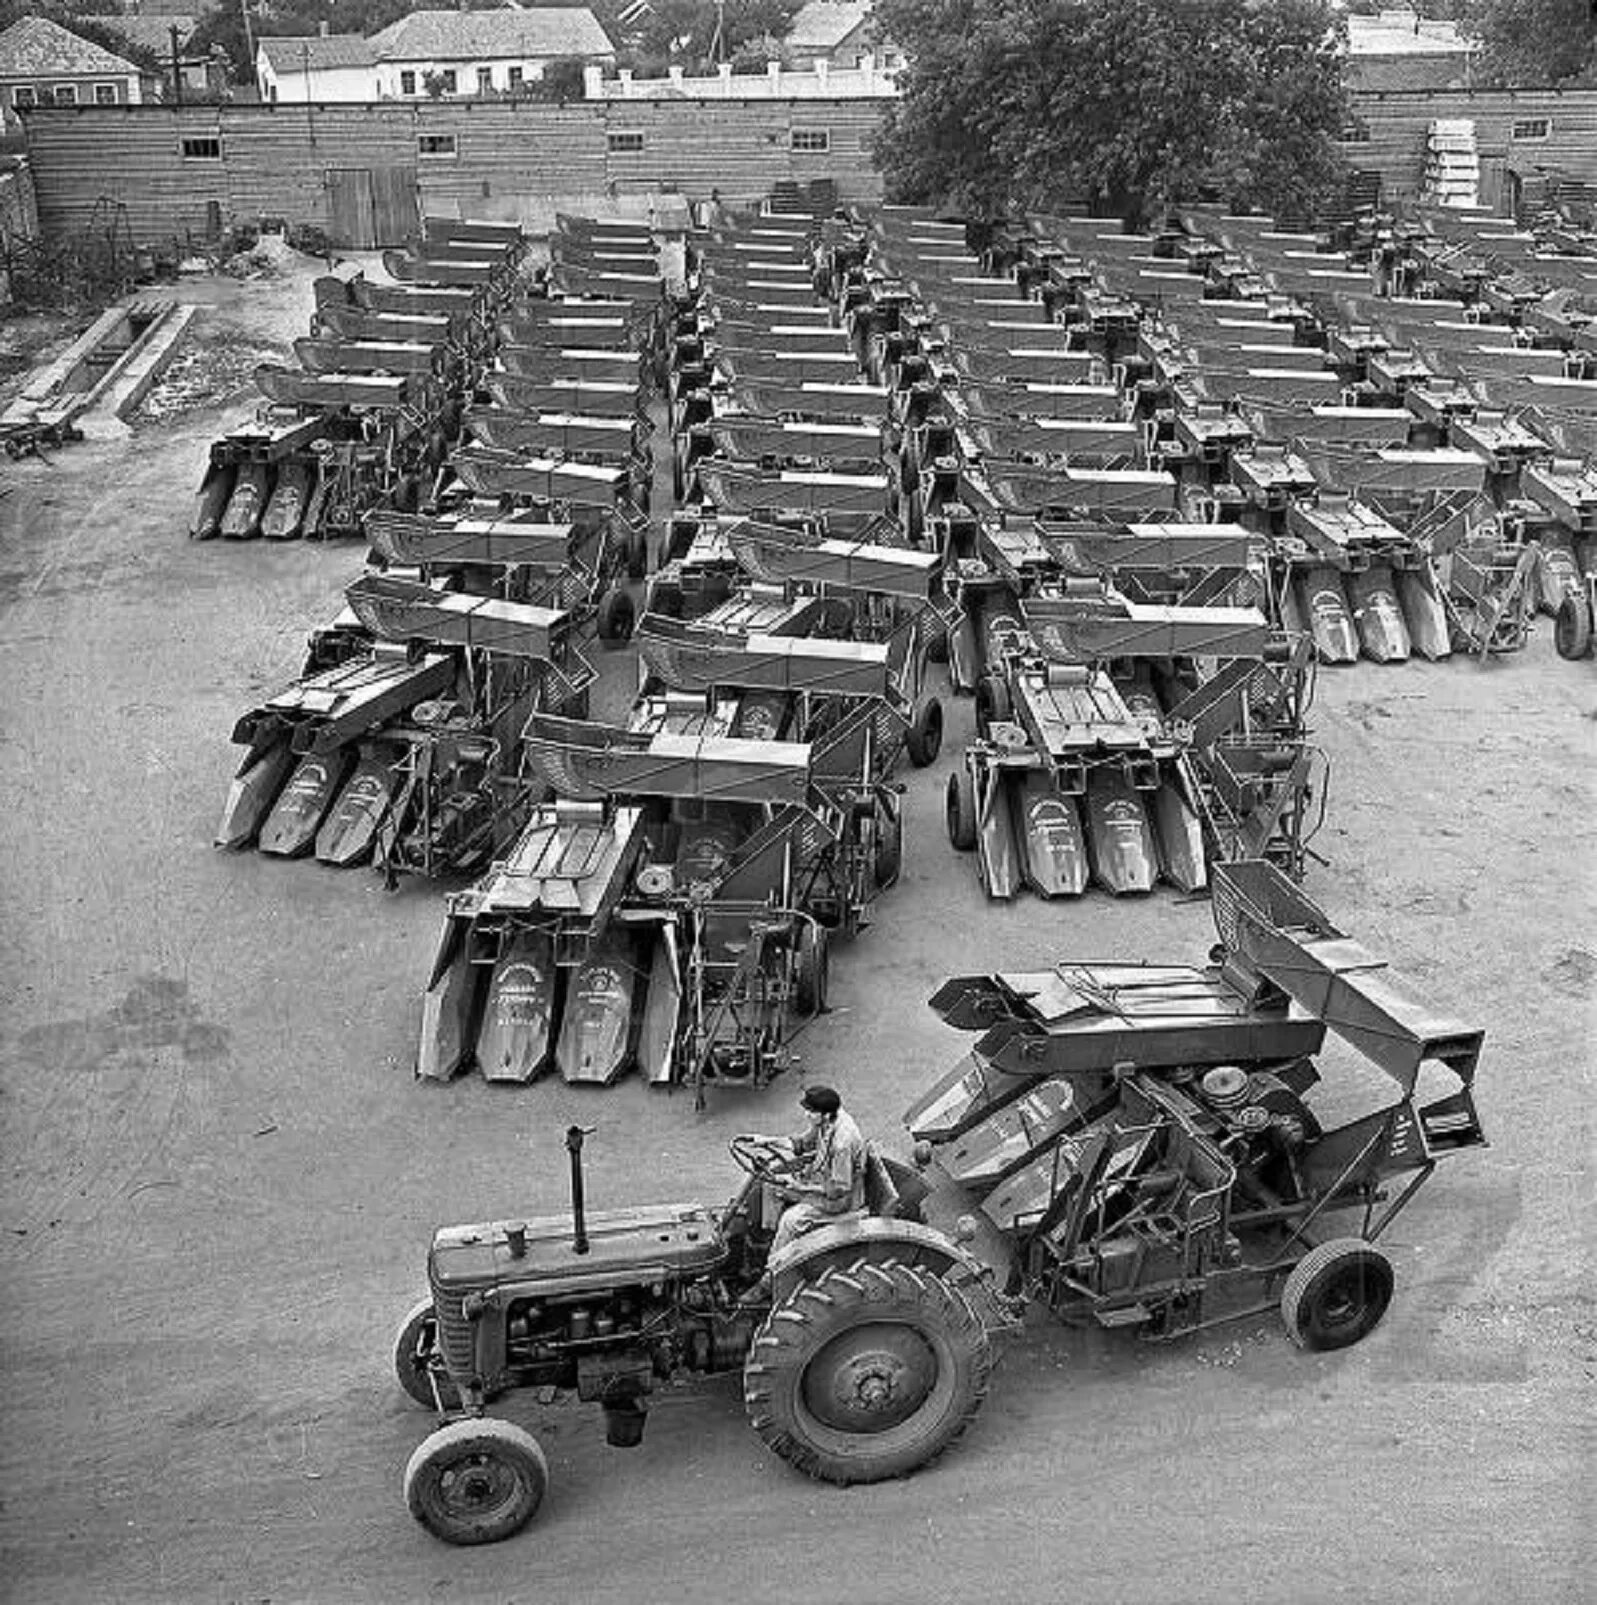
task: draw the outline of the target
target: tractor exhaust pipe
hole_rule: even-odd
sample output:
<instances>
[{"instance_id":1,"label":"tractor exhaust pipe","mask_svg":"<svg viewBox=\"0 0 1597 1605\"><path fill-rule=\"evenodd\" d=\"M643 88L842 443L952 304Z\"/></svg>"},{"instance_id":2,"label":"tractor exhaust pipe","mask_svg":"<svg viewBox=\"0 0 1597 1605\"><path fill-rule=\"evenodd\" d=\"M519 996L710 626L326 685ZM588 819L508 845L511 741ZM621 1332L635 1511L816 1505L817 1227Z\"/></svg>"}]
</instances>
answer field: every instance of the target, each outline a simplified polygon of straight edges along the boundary
<instances>
[{"instance_id":1,"label":"tractor exhaust pipe","mask_svg":"<svg viewBox=\"0 0 1597 1605\"><path fill-rule=\"evenodd\" d=\"M573 1250L578 1255L586 1254L590 1247L586 1229L583 1174L581 1154L585 1138L595 1128L585 1128L574 1124L568 1126L565 1139L570 1158L571 1186L573 1222Z\"/></svg>"}]
</instances>

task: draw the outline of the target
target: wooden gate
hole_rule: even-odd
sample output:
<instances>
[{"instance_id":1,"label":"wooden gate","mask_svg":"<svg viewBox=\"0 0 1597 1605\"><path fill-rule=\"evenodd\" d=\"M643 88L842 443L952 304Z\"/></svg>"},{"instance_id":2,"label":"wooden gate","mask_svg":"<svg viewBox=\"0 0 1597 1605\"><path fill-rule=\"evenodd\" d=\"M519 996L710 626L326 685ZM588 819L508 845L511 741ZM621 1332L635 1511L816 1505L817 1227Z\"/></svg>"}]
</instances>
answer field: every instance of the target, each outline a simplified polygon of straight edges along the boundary
<instances>
[{"instance_id":1,"label":"wooden gate","mask_svg":"<svg viewBox=\"0 0 1597 1605\"><path fill-rule=\"evenodd\" d=\"M370 170L374 200L376 246L381 247L400 246L419 234L417 174L414 165L393 165Z\"/></svg>"},{"instance_id":2,"label":"wooden gate","mask_svg":"<svg viewBox=\"0 0 1597 1605\"><path fill-rule=\"evenodd\" d=\"M329 199L329 234L332 245L346 249L371 249L376 247L373 173L366 169L329 169L325 175Z\"/></svg>"},{"instance_id":3,"label":"wooden gate","mask_svg":"<svg viewBox=\"0 0 1597 1605\"><path fill-rule=\"evenodd\" d=\"M335 246L355 250L400 246L415 237L419 230L415 167L406 165L371 168L327 170L331 241Z\"/></svg>"}]
</instances>

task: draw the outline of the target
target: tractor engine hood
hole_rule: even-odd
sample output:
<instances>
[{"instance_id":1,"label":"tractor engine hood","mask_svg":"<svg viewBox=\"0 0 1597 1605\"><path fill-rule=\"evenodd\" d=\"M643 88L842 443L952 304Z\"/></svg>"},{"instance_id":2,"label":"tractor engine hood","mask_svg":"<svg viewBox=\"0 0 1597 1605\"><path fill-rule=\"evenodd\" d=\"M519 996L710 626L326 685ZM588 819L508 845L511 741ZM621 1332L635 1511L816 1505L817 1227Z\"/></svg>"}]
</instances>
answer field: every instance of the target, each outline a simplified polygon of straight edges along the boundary
<instances>
[{"instance_id":1,"label":"tractor engine hood","mask_svg":"<svg viewBox=\"0 0 1597 1605\"><path fill-rule=\"evenodd\" d=\"M647 1286L705 1274L725 1259L726 1245L718 1222L705 1206L687 1203L588 1213L586 1220L587 1252L577 1252L570 1215L527 1220L508 1220L443 1228L435 1234L429 1257L430 1281L436 1294L495 1293L533 1291L540 1297L588 1292L599 1294L624 1286Z\"/></svg>"}]
</instances>

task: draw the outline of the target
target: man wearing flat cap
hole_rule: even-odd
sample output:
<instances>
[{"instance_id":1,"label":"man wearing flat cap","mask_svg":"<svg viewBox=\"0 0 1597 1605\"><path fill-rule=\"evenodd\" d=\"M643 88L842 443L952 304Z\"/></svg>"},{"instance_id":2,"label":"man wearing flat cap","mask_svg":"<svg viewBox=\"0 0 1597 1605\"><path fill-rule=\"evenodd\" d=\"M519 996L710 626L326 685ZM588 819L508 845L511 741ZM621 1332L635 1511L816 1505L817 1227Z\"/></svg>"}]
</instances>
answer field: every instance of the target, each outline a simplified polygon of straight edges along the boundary
<instances>
[{"instance_id":1,"label":"man wearing flat cap","mask_svg":"<svg viewBox=\"0 0 1597 1605\"><path fill-rule=\"evenodd\" d=\"M799 1161L788 1179L773 1188L777 1202L784 1205L771 1246L772 1257L800 1235L835 1218L859 1213L865 1208L866 1143L854 1119L842 1109L840 1094L831 1086L811 1084L798 1100L809 1120L806 1130L788 1140Z\"/></svg>"}]
</instances>

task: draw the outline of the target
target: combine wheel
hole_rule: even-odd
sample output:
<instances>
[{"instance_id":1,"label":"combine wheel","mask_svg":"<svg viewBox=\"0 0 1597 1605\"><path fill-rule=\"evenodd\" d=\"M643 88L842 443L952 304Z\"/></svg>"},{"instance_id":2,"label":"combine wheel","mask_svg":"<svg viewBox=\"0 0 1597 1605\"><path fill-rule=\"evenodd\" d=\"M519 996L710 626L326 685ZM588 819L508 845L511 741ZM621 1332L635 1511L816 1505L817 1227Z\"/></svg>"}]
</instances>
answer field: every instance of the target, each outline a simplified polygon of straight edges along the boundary
<instances>
[{"instance_id":1,"label":"combine wheel","mask_svg":"<svg viewBox=\"0 0 1597 1605\"><path fill-rule=\"evenodd\" d=\"M626 571L629 578L636 579L643 579L647 572L648 556L647 537L646 532L640 529L628 530L625 541L624 550Z\"/></svg>"},{"instance_id":2,"label":"combine wheel","mask_svg":"<svg viewBox=\"0 0 1597 1605\"><path fill-rule=\"evenodd\" d=\"M1559 657L1568 660L1579 660L1589 655L1592 649L1593 623L1591 604L1584 595L1572 596L1563 598L1554 619L1554 644Z\"/></svg>"},{"instance_id":3,"label":"combine wheel","mask_svg":"<svg viewBox=\"0 0 1597 1605\"><path fill-rule=\"evenodd\" d=\"M396 1378L403 1391L413 1400L427 1409L459 1409L461 1400L455 1385L442 1368L434 1369L429 1362L437 1347L437 1326L433 1302L430 1297L419 1302L406 1316L395 1338L393 1360ZM437 1382L437 1399L432 1385L435 1378Z\"/></svg>"},{"instance_id":4,"label":"combine wheel","mask_svg":"<svg viewBox=\"0 0 1597 1605\"><path fill-rule=\"evenodd\" d=\"M903 840L903 824L901 811L883 807L879 813L873 869L874 879L878 888L886 889L896 882L901 872Z\"/></svg>"},{"instance_id":5,"label":"combine wheel","mask_svg":"<svg viewBox=\"0 0 1597 1605\"><path fill-rule=\"evenodd\" d=\"M945 810L947 829L951 844L959 851L973 851L977 838L977 814L973 780L967 770L961 768L949 777L945 798Z\"/></svg>"},{"instance_id":6,"label":"combine wheel","mask_svg":"<svg viewBox=\"0 0 1597 1605\"><path fill-rule=\"evenodd\" d=\"M833 1266L800 1287L774 1309L756 1334L744 1367L744 1397L751 1424L774 1453L811 1476L839 1484L865 1483L905 1475L931 1461L961 1435L982 1404L992 1364L987 1332L963 1295L933 1272L890 1260L878 1264L862 1259L845 1268Z\"/></svg>"},{"instance_id":7,"label":"combine wheel","mask_svg":"<svg viewBox=\"0 0 1597 1605\"><path fill-rule=\"evenodd\" d=\"M978 731L984 737L990 735L992 723L1008 721L1012 716L1012 704L1008 684L1002 675L989 672L982 675L975 689L975 718Z\"/></svg>"},{"instance_id":8,"label":"combine wheel","mask_svg":"<svg viewBox=\"0 0 1597 1605\"><path fill-rule=\"evenodd\" d=\"M808 1016L817 1015L825 1009L829 982L829 947L826 932L810 920L800 925L794 962L794 978L795 998L800 1012Z\"/></svg>"},{"instance_id":9,"label":"combine wheel","mask_svg":"<svg viewBox=\"0 0 1597 1605\"><path fill-rule=\"evenodd\" d=\"M405 1498L412 1515L436 1537L451 1544L470 1545L494 1542L514 1535L534 1516L548 1486L548 1463L535 1437L507 1421L475 1417L446 1425L427 1438L411 1456L404 1475Z\"/></svg>"},{"instance_id":10,"label":"combine wheel","mask_svg":"<svg viewBox=\"0 0 1597 1605\"><path fill-rule=\"evenodd\" d=\"M1333 1239L1314 1248L1296 1265L1288 1277L1282 1295L1282 1313L1289 1335L1302 1347L1323 1352L1353 1345L1371 1332L1384 1316L1394 1289L1394 1272L1390 1261L1382 1251L1360 1238Z\"/></svg>"},{"instance_id":11,"label":"combine wheel","mask_svg":"<svg viewBox=\"0 0 1597 1605\"><path fill-rule=\"evenodd\" d=\"M630 639L635 621L635 605L629 594L618 587L607 592L599 603L596 625L599 638L608 644L620 644Z\"/></svg>"},{"instance_id":12,"label":"combine wheel","mask_svg":"<svg viewBox=\"0 0 1597 1605\"><path fill-rule=\"evenodd\" d=\"M943 731L943 714L940 702L935 696L929 696L917 703L906 738L906 750L913 767L924 768L935 762L941 750Z\"/></svg>"}]
</instances>

